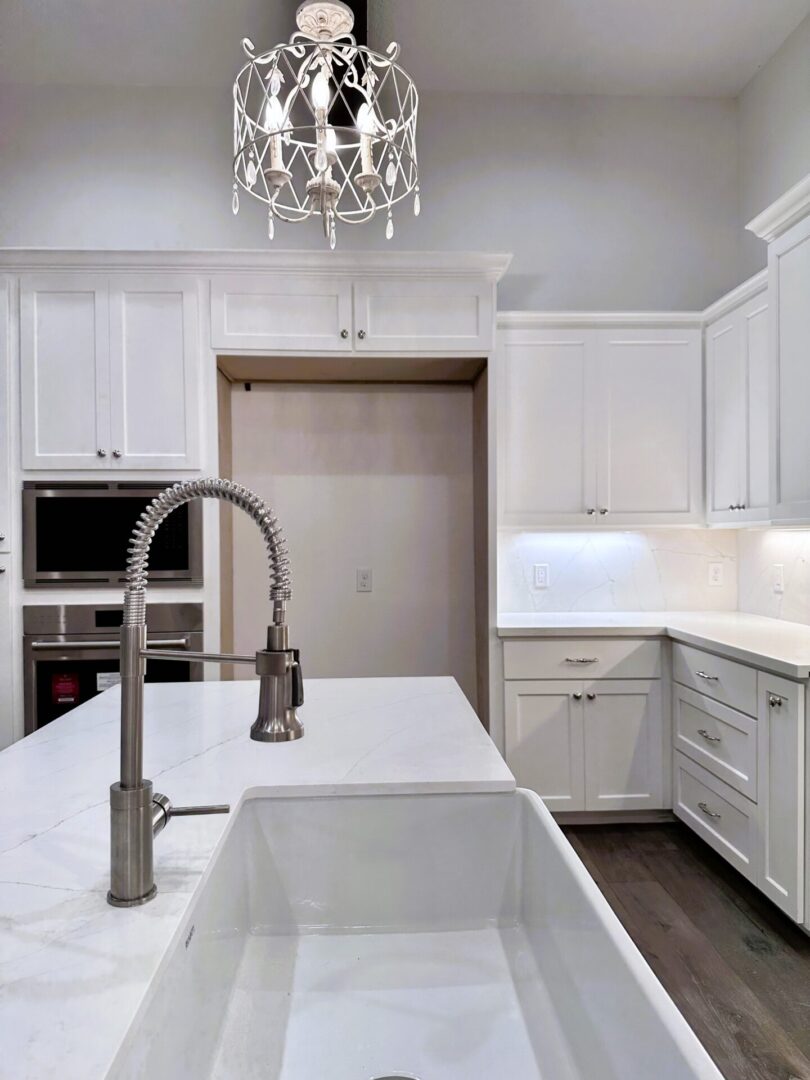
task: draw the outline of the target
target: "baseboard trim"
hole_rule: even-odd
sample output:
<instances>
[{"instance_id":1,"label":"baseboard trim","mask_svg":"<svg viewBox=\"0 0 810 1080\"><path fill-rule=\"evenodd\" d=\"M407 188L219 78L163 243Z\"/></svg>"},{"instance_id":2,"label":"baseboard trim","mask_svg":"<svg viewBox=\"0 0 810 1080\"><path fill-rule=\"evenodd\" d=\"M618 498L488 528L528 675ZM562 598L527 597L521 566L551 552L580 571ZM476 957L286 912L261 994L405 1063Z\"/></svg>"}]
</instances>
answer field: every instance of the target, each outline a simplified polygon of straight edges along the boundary
<instances>
[{"instance_id":1,"label":"baseboard trim","mask_svg":"<svg viewBox=\"0 0 810 1080\"><path fill-rule=\"evenodd\" d=\"M554 819L561 825L604 825L627 824L653 824L672 823L678 820L670 809L660 809L658 810L614 811L567 811L553 812Z\"/></svg>"}]
</instances>

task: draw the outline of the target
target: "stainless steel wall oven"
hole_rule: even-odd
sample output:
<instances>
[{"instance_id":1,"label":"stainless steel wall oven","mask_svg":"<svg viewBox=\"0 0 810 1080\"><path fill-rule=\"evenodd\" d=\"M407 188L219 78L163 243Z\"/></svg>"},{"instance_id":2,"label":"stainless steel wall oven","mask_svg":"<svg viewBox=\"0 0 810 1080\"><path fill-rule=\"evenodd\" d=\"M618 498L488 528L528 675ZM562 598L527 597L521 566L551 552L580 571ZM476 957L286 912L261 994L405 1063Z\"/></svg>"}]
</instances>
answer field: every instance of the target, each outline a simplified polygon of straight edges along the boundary
<instances>
[{"instance_id":1,"label":"stainless steel wall oven","mask_svg":"<svg viewBox=\"0 0 810 1080\"><path fill-rule=\"evenodd\" d=\"M55 586L65 587L118 586L124 583L128 542L136 521L148 503L168 485L165 481L153 484L141 482L58 482L26 481L23 486L23 576L26 587ZM157 534L150 552L149 584L202 585L202 504L197 501L181 506L171 514Z\"/></svg>"},{"instance_id":2,"label":"stainless steel wall oven","mask_svg":"<svg viewBox=\"0 0 810 1080\"><path fill-rule=\"evenodd\" d=\"M122 605L29 605L23 607L24 677L24 730L27 735L119 682L119 630L123 617ZM149 629L148 646L189 651L203 651L203 606L199 604L157 604L146 606ZM170 660L146 659L146 682L177 682L202 680L203 663L180 664Z\"/></svg>"}]
</instances>

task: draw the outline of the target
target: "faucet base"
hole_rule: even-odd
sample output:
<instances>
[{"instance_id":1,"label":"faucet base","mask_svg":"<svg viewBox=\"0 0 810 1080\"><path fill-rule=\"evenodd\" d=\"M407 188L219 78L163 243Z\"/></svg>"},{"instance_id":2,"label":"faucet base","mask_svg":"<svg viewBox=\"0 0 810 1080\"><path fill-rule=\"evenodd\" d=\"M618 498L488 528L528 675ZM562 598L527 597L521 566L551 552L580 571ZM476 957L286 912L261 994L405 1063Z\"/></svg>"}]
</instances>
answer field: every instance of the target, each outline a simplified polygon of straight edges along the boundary
<instances>
[{"instance_id":1,"label":"faucet base","mask_svg":"<svg viewBox=\"0 0 810 1080\"><path fill-rule=\"evenodd\" d=\"M294 710L288 710L288 714L283 724L274 724L268 727L261 716L251 725L250 736L252 740L272 743L294 741L304 736L304 725L296 718Z\"/></svg>"},{"instance_id":2,"label":"faucet base","mask_svg":"<svg viewBox=\"0 0 810 1080\"><path fill-rule=\"evenodd\" d=\"M157 892L157 885L153 885L152 889L144 896L134 899L129 900L116 898L109 890L107 894L107 902L112 906L122 908L139 906L152 900L155 896Z\"/></svg>"}]
</instances>

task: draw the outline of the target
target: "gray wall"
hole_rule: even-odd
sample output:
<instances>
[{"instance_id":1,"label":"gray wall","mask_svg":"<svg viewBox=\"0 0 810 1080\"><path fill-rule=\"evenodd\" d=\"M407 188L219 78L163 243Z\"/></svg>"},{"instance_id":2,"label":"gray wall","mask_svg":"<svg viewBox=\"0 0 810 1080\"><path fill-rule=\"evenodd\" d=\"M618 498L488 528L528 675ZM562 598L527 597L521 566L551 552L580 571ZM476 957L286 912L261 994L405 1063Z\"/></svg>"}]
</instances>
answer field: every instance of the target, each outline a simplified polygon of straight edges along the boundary
<instances>
[{"instance_id":1,"label":"gray wall","mask_svg":"<svg viewBox=\"0 0 810 1080\"><path fill-rule=\"evenodd\" d=\"M479 95L423 97L419 141L423 193L421 218L400 212L391 248L510 251L516 257L500 292L501 308L700 308L738 282L737 117L733 100ZM265 222L261 206L246 197L236 220L230 212L231 107L229 89L24 87L0 86L0 246L147 248L263 247ZM369 226L340 230L341 248L386 248L383 219ZM278 228L275 245L280 248L319 247L322 242L314 224Z\"/></svg>"},{"instance_id":2,"label":"gray wall","mask_svg":"<svg viewBox=\"0 0 810 1080\"><path fill-rule=\"evenodd\" d=\"M810 172L810 16L787 40L780 50L747 86L739 98L741 227ZM766 244L747 233L742 237L741 279L765 267L767 259Z\"/></svg>"}]
</instances>

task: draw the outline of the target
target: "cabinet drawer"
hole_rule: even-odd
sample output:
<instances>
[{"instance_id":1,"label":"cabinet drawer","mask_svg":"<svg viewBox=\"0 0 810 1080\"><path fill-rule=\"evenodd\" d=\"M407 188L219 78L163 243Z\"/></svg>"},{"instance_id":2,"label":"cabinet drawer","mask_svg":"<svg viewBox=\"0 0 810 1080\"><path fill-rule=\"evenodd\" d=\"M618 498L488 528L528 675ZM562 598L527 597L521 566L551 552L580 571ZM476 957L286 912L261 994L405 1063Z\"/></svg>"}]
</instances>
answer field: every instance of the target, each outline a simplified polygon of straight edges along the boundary
<instances>
[{"instance_id":1,"label":"cabinet drawer","mask_svg":"<svg viewBox=\"0 0 810 1080\"><path fill-rule=\"evenodd\" d=\"M619 678L624 679L660 677L660 641L653 639L633 639L600 638L596 639L547 639L513 640L504 643L504 679L524 679Z\"/></svg>"},{"instance_id":2,"label":"cabinet drawer","mask_svg":"<svg viewBox=\"0 0 810 1080\"><path fill-rule=\"evenodd\" d=\"M757 705L756 670L741 664L686 645L675 643L673 647L673 676L674 680L703 694L725 703L738 710L752 716L757 716Z\"/></svg>"},{"instance_id":3,"label":"cabinet drawer","mask_svg":"<svg viewBox=\"0 0 810 1080\"><path fill-rule=\"evenodd\" d=\"M753 801L757 801L757 722L748 716L685 687L675 684L673 694L673 727L675 748L703 766L710 772Z\"/></svg>"},{"instance_id":4,"label":"cabinet drawer","mask_svg":"<svg viewBox=\"0 0 810 1080\"><path fill-rule=\"evenodd\" d=\"M673 807L675 814L748 879L756 882L758 873L757 862L757 830L756 805L681 753L676 751Z\"/></svg>"}]
</instances>

